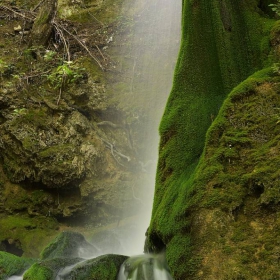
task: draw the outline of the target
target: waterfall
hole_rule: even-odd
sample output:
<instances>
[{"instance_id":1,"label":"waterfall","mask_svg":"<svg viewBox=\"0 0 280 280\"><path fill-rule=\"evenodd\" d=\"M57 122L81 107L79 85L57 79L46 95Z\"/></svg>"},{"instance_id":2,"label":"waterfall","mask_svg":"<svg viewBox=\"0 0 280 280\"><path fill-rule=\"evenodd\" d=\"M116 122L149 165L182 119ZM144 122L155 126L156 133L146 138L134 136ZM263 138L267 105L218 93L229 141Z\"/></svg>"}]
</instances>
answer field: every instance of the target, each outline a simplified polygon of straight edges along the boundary
<instances>
[{"instance_id":1,"label":"waterfall","mask_svg":"<svg viewBox=\"0 0 280 280\"><path fill-rule=\"evenodd\" d=\"M171 280L173 279L170 274L165 258L164 254L152 255L154 254L146 254L144 255L134 256L125 261L121 267L120 272L119 270L118 280Z\"/></svg>"}]
</instances>

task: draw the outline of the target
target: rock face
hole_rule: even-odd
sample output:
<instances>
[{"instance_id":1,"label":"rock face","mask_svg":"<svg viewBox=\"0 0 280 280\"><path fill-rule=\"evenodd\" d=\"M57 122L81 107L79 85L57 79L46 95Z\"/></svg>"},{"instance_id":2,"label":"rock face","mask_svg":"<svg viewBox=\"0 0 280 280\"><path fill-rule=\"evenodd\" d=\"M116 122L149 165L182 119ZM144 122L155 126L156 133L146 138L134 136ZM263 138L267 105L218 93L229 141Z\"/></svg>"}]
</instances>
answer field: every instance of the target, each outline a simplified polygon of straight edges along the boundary
<instances>
[{"instance_id":1,"label":"rock face","mask_svg":"<svg viewBox=\"0 0 280 280\"><path fill-rule=\"evenodd\" d=\"M280 214L278 172L279 160L279 84L280 80L277 65L272 64L279 61L279 23L268 17L272 14L266 1L245 1L239 2L229 1L184 1L182 46L175 74L174 84L160 128L161 138L156 190L151 224L149 228L146 246L146 251L160 251L165 248L167 259L173 279L276 279L280 277L278 268L279 256L279 212Z\"/></svg>"},{"instance_id":2,"label":"rock face","mask_svg":"<svg viewBox=\"0 0 280 280\"><path fill-rule=\"evenodd\" d=\"M108 80L114 80L119 71L107 51L114 37L114 54L125 33L129 31L130 26L117 19L122 0L112 5L106 1L94 1L87 1L83 8L78 2L66 1L58 5L58 13L54 15L57 25L55 30L52 21L48 22L48 28L52 30L52 35L44 47L38 45L38 40L30 47L30 36L40 22L38 15L35 27L33 23L40 10L37 1L18 1L17 6L24 11L26 18L20 15L10 7L10 1L4 1L0 9L1 16L0 37L1 58L0 63L0 219L1 228L0 245L1 250L8 250L8 240L13 240L19 250L30 256L36 256L50 237L56 235L60 225L67 226L79 225L96 227L102 223L117 222L126 215L124 209L129 209L128 215L135 215L143 205L143 198L148 197L149 193L139 188L148 177L149 167L145 156L139 156L139 128L142 124L137 117L137 126L128 121L127 112L117 105L119 101L113 100L116 91L120 96L123 89L114 89L114 94L108 92ZM35 243L30 247L31 239L35 232L39 233ZM93 20L88 14L100 14L99 20ZM67 48L63 42L63 38L70 42ZM67 17L69 22L62 21ZM77 31L79 36L72 35Z\"/></svg>"}]
</instances>

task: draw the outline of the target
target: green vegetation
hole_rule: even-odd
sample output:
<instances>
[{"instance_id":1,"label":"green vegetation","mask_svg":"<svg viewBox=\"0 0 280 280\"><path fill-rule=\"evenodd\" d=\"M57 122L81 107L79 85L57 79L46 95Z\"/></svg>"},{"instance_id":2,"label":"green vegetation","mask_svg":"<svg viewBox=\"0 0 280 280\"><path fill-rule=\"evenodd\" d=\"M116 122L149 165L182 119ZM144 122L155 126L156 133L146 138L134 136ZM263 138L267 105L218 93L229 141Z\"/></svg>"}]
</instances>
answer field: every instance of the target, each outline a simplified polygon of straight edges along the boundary
<instances>
[{"instance_id":1,"label":"green vegetation","mask_svg":"<svg viewBox=\"0 0 280 280\"><path fill-rule=\"evenodd\" d=\"M274 11L279 17L280 15L280 1L278 0L277 1L275 4L270 4L269 6L271 7L272 11Z\"/></svg>"},{"instance_id":2,"label":"green vegetation","mask_svg":"<svg viewBox=\"0 0 280 280\"><path fill-rule=\"evenodd\" d=\"M0 241L11 239L20 240L21 248L24 252L28 252L23 256L34 257L38 257L39 253L43 248L50 240L53 236L57 234L56 227L57 229L57 222L51 217L35 217L31 218L27 216L26 217L20 216L10 216L0 219L0 229L1 227L0 236Z\"/></svg>"},{"instance_id":3,"label":"green vegetation","mask_svg":"<svg viewBox=\"0 0 280 280\"><path fill-rule=\"evenodd\" d=\"M69 275L73 279L81 280L86 279L98 280L103 279L117 279L118 272L121 265L127 258L126 256L112 255L104 255L81 263L76 265Z\"/></svg>"},{"instance_id":4,"label":"green vegetation","mask_svg":"<svg viewBox=\"0 0 280 280\"><path fill-rule=\"evenodd\" d=\"M184 0L183 5L183 20L182 43L174 78L174 83L160 127L161 138L154 204L152 218L149 230L148 248L157 252L166 247L166 255L172 273L175 279L206 279L210 275L216 279L247 279L256 272L253 268L253 259L249 260L245 254L241 260L237 254L253 245L255 240L250 230L240 229L242 223L249 222L254 214L254 208L259 209L264 205L275 207L279 200L279 187L276 180L279 163L276 154L272 157L267 155L276 150L279 131L276 115L275 104L279 104L278 89L279 76L273 72L271 67L276 57L275 52L270 52L270 43L278 34L274 26L275 21L266 14L267 9L260 10L258 1L251 0L241 1L226 0L222 1L192 1ZM226 251L235 250L230 259L237 264L227 266L236 267L236 272L229 272L226 278L226 267L220 267L218 272L213 271L218 266L213 259L219 259L215 245L224 242L221 235L226 235L234 243L225 245ZM228 221L243 213L244 203L248 214L247 220L235 224ZM266 267L258 274L261 278L272 268ZM271 251L269 257L262 262L272 262L274 255ZM276 238L277 223L270 238ZM247 266L249 261L253 271L246 272ZM255 198L247 203L248 196ZM256 242L255 246L259 247L260 243ZM269 32L274 28L274 34ZM257 72L264 67L268 68Z\"/></svg>"},{"instance_id":5,"label":"green vegetation","mask_svg":"<svg viewBox=\"0 0 280 280\"><path fill-rule=\"evenodd\" d=\"M74 63L70 61L66 62L62 63L64 64L58 66L47 78L48 80L55 89L59 89L61 90L65 88L68 84L74 83L83 78L84 72L85 74L85 70L84 68L80 68L71 63ZM49 59L49 56L46 57Z\"/></svg>"},{"instance_id":6,"label":"green vegetation","mask_svg":"<svg viewBox=\"0 0 280 280\"><path fill-rule=\"evenodd\" d=\"M28 267L32 265L35 261L34 259L21 258L11 254L4 252L0 251L0 280L4 280L13 275L21 275Z\"/></svg>"},{"instance_id":7,"label":"green vegetation","mask_svg":"<svg viewBox=\"0 0 280 280\"><path fill-rule=\"evenodd\" d=\"M36 280L34 279L43 280L49 280L53 279L53 274L52 270L37 263L31 266L31 267L24 275L23 279L26 280Z\"/></svg>"},{"instance_id":8,"label":"green vegetation","mask_svg":"<svg viewBox=\"0 0 280 280\"><path fill-rule=\"evenodd\" d=\"M26 280L51 280L55 279L57 274L61 268L72 265L82 260L78 258L53 258L55 259L40 261L32 265L24 274L23 279Z\"/></svg>"}]
</instances>

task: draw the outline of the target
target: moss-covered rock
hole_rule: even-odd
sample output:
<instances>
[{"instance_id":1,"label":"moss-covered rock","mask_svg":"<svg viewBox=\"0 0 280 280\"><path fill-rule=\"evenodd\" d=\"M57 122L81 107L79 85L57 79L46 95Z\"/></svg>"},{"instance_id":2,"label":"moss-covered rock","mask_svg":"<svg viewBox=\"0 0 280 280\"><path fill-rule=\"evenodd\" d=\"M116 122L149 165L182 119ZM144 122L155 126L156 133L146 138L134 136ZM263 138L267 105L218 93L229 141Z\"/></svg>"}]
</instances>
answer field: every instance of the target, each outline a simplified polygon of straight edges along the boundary
<instances>
[{"instance_id":1,"label":"moss-covered rock","mask_svg":"<svg viewBox=\"0 0 280 280\"><path fill-rule=\"evenodd\" d=\"M57 231L58 227L57 221L50 217L38 217L36 216L31 218L28 216L13 216L1 216L0 223L0 244L11 243L15 249L21 250L21 255L29 257L38 257L41 250L50 242L52 238L57 235ZM11 251L7 248L2 248L2 250Z\"/></svg>"},{"instance_id":2,"label":"moss-covered rock","mask_svg":"<svg viewBox=\"0 0 280 280\"><path fill-rule=\"evenodd\" d=\"M0 279L3 280L7 279L9 276L16 275L20 275L37 260L33 259L21 258L14 255L10 254L9 253L0 251Z\"/></svg>"},{"instance_id":3,"label":"moss-covered rock","mask_svg":"<svg viewBox=\"0 0 280 280\"><path fill-rule=\"evenodd\" d=\"M42 251L41 256L42 259L63 258L63 257L68 258L84 257L84 258L96 255L99 253L99 250L94 246L86 241L83 235L79 233L75 232L66 231L61 233Z\"/></svg>"},{"instance_id":4,"label":"moss-covered rock","mask_svg":"<svg viewBox=\"0 0 280 280\"><path fill-rule=\"evenodd\" d=\"M73 265L78 262L82 260L83 259L77 258L69 258L63 257L65 258L55 258L48 260L40 261L34 264L24 273L23 278L25 280L55 280L57 275L60 270L66 267Z\"/></svg>"},{"instance_id":5,"label":"moss-covered rock","mask_svg":"<svg viewBox=\"0 0 280 280\"><path fill-rule=\"evenodd\" d=\"M84 261L74 266L70 272L61 273L60 276L61 279L74 280L93 279L91 280L110 279L117 279L118 272L122 264L128 257L119 255L114 255L106 255L98 257L94 259Z\"/></svg>"}]
</instances>

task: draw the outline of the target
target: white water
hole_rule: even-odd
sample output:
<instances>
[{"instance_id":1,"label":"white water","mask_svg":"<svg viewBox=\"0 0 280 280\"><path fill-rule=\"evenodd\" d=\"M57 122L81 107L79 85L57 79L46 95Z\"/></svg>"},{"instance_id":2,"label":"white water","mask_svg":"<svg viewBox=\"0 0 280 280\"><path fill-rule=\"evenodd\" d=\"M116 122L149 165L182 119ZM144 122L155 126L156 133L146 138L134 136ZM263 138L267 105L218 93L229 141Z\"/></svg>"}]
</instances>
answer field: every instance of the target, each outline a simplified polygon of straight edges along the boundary
<instances>
[{"instance_id":1,"label":"white water","mask_svg":"<svg viewBox=\"0 0 280 280\"><path fill-rule=\"evenodd\" d=\"M22 280L23 279L23 275L19 276L12 276L7 279L8 280Z\"/></svg>"},{"instance_id":2,"label":"white water","mask_svg":"<svg viewBox=\"0 0 280 280\"><path fill-rule=\"evenodd\" d=\"M118 280L140 280L138 279L145 280L172 280L167 264L165 260L164 255L160 254L161 255L155 255L148 254L144 255L134 256L125 261L121 267L118 276Z\"/></svg>"},{"instance_id":3,"label":"white water","mask_svg":"<svg viewBox=\"0 0 280 280\"><path fill-rule=\"evenodd\" d=\"M143 253L143 248L145 240L145 233L149 225L152 209L159 141L158 128L172 85L173 79L173 75L179 49L181 33L181 18L182 0L145 0L136 0L134 1L125 1L128 5L133 6L136 10L142 2L142 9L135 18L135 25L133 30L132 49L130 54L136 63L130 65L131 68L125 69L121 69L131 74L130 80L133 82L130 93L124 93L123 98L131 99L131 95L138 102L146 107L142 112L139 108L139 114L143 113L147 114L146 119L145 128L139 134L144 135L142 143L145 148L140 156L143 157L143 161L150 163L148 168L149 174L148 179L139 178L142 185L137 185L140 190L137 195L142 201L142 206L139 210L139 214L135 223L137 230L132 232L130 237L126 237L121 241L125 246L126 250L121 254L132 255L137 255ZM127 247L126 239L130 239Z\"/></svg>"}]
</instances>

